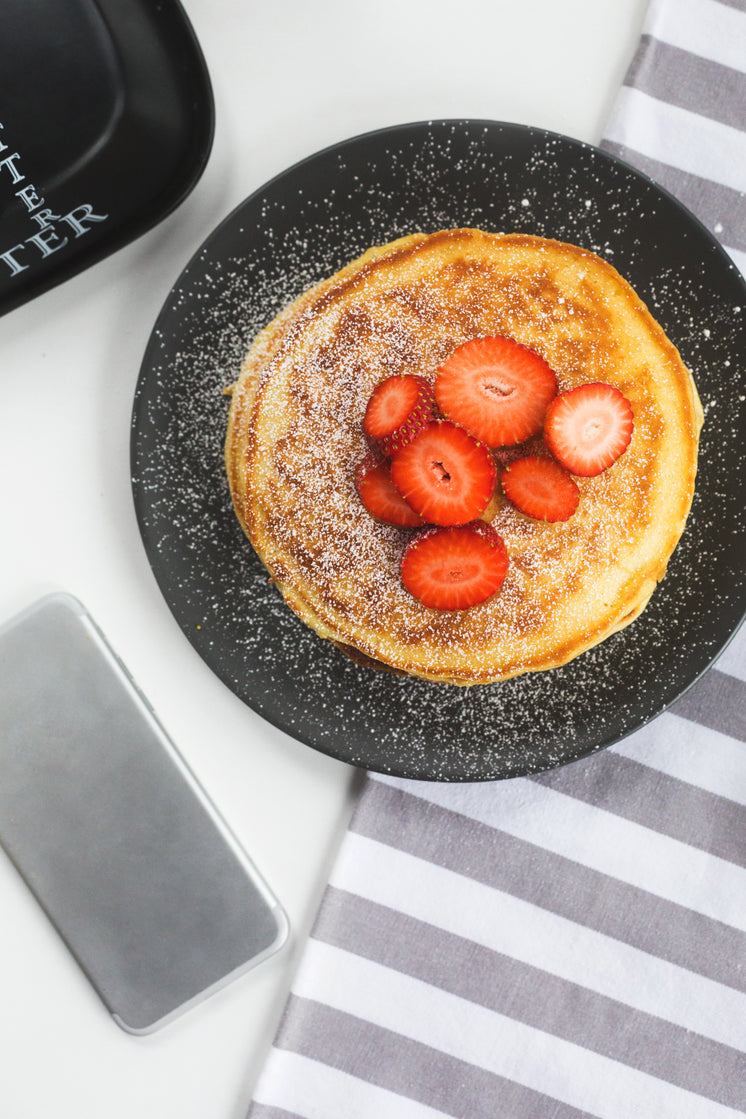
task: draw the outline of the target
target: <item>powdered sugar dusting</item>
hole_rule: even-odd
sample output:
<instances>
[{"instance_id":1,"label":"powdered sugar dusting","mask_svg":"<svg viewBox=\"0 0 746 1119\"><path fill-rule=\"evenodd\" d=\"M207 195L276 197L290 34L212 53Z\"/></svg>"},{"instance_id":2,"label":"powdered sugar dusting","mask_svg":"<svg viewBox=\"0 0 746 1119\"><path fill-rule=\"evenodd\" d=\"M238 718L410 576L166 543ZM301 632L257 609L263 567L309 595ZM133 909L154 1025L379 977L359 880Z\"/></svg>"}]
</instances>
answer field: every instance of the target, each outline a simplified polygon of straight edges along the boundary
<instances>
[{"instance_id":1,"label":"powdered sugar dusting","mask_svg":"<svg viewBox=\"0 0 746 1119\"><path fill-rule=\"evenodd\" d=\"M651 534L656 533L666 556L671 546L658 535L667 516L680 527L691 498L691 461L685 454L679 478L665 475L665 510L655 518L650 511L661 502L661 470L652 450L665 460L673 449L666 432L681 430L679 367L651 353L648 323L625 305L626 332L610 340L609 274L597 258L573 249L551 255L545 239L496 239L485 233L449 231L396 243L377 259L368 257L308 296L291 317L283 316L279 343L268 351L266 340L250 359L246 375L261 380L252 408L253 459L246 485L251 495L252 538L292 600L302 599L340 640L396 667L471 682L561 662L607 631L647 585ZM432 380L444 359L465 340L492 334L507 334L539 350L555 370L562 390L593 381L617 382L632 402L636 420L633 443L614 469L595 479L580 479L581 505L569 523L548 525L524 518L498 495L495 519L512 561L500 595L467 612L427 611L405 591L398 572L408 533L394 537L365 513L353 487L354 466L366 455L361 419L374 384L390 374L417 373Z\"/></svg>"},{"instance_id":2,"label":"powdered sugar dusting","mask_svg":"<svg viewBox=\"0 0 746 1119\"><path fill-rule=\"evenodd\" d=\"M394 130L340 147L291 172L244 205L214 234L181 277L159 320L145 359L134 415L134 489L143 538L164 594L189 639L230 688L287 732L354 763L409 776L453 780L511 776L547 768L604 745L642 724L696 677L720 648L743 611L744 504L733 488L746 459L744 315L734 308L746 305L742 282L704 233L643 180L586 146L532 130L481 122L442 122ZM574 242L606 257L632 282L693 369L707 413L700 478L690 527L675 555L669 574L640 622L560 670L465 690L360 669L305 628L286 607L247 543L233 513L221 462L228 402L220 392L234 381L250 340L287 302L370 247L408 233L462 226L531 233ZM382 534L379 547L392 548L395 537Z\"/></svg>"}]
</instances>

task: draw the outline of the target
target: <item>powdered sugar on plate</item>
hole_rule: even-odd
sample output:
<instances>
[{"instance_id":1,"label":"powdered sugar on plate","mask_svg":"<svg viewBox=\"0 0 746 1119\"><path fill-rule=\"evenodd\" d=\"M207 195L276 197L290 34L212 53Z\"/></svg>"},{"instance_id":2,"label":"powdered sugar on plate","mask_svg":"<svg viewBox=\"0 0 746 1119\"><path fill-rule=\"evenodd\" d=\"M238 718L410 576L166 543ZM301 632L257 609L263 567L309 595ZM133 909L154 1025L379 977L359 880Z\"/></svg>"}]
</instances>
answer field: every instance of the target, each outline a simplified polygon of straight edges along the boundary
<instances>
[{"instance_id":1,"label":"powdered sugar on plate","mask_svg":"<svg viewBox=\"0 0 746 1119\"><path fill-rule=\"evenodd\" d=\"M411 777L447 780L491 779L541 771L617 741L666 707L703 671L731 634L746 608L743 556L746 552L746 508L740 488L746 462L746 335L744 282L705 230L663 192L623 165L586 145L522 126L448 120L404 126L347 142L291 169L241 206L214 232L179 279L157 321L142 367L133 416L133 489L142 536L162 592L189 640L228 686L270 721L312 746L358 765ZM707 414L692 518L665 579L640 621L563 668L498 684L459 689L359 668L308 629L289 611L244 537L232 509L222 462L228 402L222 390L234 381L251 339L287 302L370 247L406 234L460 226L533 233L579 244L609 259L640 293L694 373Z\"/></svg>"}]
</instances>

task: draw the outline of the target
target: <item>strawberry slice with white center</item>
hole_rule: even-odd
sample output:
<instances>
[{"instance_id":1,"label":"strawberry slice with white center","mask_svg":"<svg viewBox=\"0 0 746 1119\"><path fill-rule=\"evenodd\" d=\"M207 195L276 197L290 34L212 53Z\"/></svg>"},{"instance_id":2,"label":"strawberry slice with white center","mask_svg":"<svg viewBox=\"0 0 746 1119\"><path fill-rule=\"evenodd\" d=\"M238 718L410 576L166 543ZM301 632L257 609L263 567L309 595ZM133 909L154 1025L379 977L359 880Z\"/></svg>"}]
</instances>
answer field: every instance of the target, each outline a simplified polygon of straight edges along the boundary
<instances>
[{"instance_id":1,"label":"strawberry slice with white center","mask_svg":"<svg viewBox=\"0 0 746 1119\"><path fill-rule=\"evenodd\" d=\"M544 426L544 439L555 458L573 474L589 477L598 475L619 459L630 443L634 427L633 413L630 403L616 387L602 383L588 383L558 395L548 408Z\"/></svg>"},{"instance_id":2,"label":"strawberry slice with white center","mask_svg":"<svg viewBox=\"0 0 746 1119\"><path fill-rule=\"evenodd\" d=\"M400 527L420 527L424 524L423 520L403 499L393 485L388 461L373 453L368 455L355 469L355 484L362 503L371 515L378 520Z\"/></svg>"},{"instance_id":3,"label":"strawberry slice with white center","mask_svg":"<svg viewBox=\"0 0 746 1119\"><path fill-rule=\"evenodd\" d=\"M535 455L517 459L503 470L500 477L505 496L523 513L535 519L551 522L568 520L576 510L580 495L578 487L568 471L557 462L547 456Z\"/></svg>"},{"instance_id":4,"label":"strawberry slice with white center","mask_svg":"<svg viewBox=\"0 0 746 1119\"><path fill-rule=\"evenodd\" d=\"M443 611L464 610L482 603L494 595L503 583L508 567L508 554L504 541L490 525L479 520L465 526L432 528L417 536L406 548L401 562L401 576L405 588L425 606Z\"/></svg>"},{"instance_id":5,"label":"strawberry slice with white center","mask_svg":"<svg viewBox=\"0 0 746 1119\"><path fill-rule=\"evenodd\" d=\"M440 368L434 387L437 404L442 414L465 428L490 447L518 444L541 432L547 407L558 392L556 375L544 359L536 352L508 337L494 336L473 339L456 348Z\"/></svg>"},{"instance_id":6,"label":"strawberry slice with white center","mask_svg":"<svg viewBox=\"0 0 746 1119\"><path fill-rule=\"evenodd\" d=\"M496 481L496 467L489 449L459 426L443 420L432 422L392 457L391 476L394 485L405 501L428 523L444 526L465 524L483 513L493 494Z\"/></svg>"},{"instance_id":7,"label":"strawberry slice with white center","mask_svg":"<svg viewBox=\"0 0 746 1119\"><path fill-rule=\"evenodd\" d=\"M387 378L376 385L368 402L363 421L364 431L373 444L379 448L384 455L390 455L403 446L434 418L437 412L432 385L425 378L410 374L398 374Z\"/></svg>"}]
</instances>

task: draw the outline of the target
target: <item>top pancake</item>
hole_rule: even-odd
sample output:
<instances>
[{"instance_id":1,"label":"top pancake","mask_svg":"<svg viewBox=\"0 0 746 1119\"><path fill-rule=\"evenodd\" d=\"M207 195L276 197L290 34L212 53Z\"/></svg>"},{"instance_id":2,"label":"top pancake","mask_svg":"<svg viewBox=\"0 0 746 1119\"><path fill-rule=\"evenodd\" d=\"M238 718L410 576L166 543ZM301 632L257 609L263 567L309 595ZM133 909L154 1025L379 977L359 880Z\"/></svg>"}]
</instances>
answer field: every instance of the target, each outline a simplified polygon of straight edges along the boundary
<instances>
[{"instance_id":1,"label":"top pancake","mask_svg":"<svg viewBox=\"0 0 746 1119\"><path fill-rule=\"evenodd\" d=\"M693 382L676 349L623 278L604 260L578 247L528 235L502 235L464 229L412 235L372 250L302 296L258 334L233 389L226 448L228 478L238 518L289 605L322 636L349 647L358 659L434 680L464 684L493 681L561 665L632 620L645 606L682 532L692 499L702 412ZM499 496L486 516L505 540L510 558L507 580L494 598L467 611L441 612L421 606L402 586L398 566L411 532L378 523L365 511L354 488L354 469L368 451L361 421L374 384L392 373L415 373L432 379L452 349L473 337L505 334L541 353L557 374L560 391L597 380L617 386L632 404L635 428L630 446L614 466L595 478L576 478L581 494L578 510L568 522L550 524L527 519Z\"/></svg>"}]
</instances>

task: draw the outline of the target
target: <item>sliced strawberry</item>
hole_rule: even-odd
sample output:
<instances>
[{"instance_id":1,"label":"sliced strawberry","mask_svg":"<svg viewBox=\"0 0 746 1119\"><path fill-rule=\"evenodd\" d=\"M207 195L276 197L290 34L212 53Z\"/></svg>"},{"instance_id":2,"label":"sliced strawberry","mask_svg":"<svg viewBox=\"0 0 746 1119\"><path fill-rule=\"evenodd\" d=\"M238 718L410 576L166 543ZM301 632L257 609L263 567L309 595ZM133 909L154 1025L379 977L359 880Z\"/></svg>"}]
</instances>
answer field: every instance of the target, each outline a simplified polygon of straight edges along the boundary
<instances>
[{"instance_id":1,"label":"sliced strawberry","mask_svg":"<svg viewBox=\"0 0 746 1119\"><path fill-rule=\"evenodd\" d=\"M569 473L554 460L546 456L535 455L517 459L501 472L501 481L506 497L523 513L534 518L547 521L565 521L575 512L579 499L579 489Z\"/></svg>"},{"instance_id":2,"label":"sliced strawberry","mask_svg":"<svg viewBox=\"0 0 746 1119\"><path fill-rule=\"evenodd\" d=\"M391 475L394 485L407 503L428 523L439 525L463 525L481 514L491 499L496 482L496 468L490 450L460 427L443 419L432 422L392 457Z\"/></svg>"},{"instance_id":3,"label":"sliced strawberry","mask_svg":"<svg viewBox=\"0 0 746 1119\"><path fill-rule=\"evenodd\" d=\"M490 447L520 443L541 431L547 407L557 393L557 379L551 368L539 354L510 338L497 336L472 339L456 349L440 368L435 384L435 398L443 415L460 424Z\"/></svg>"},{"instance_id":4,"label":"sliced strawberry","mask_svg":"<svg viewBox=\"0 0 746 1119\"><path fill-rule=\"evenodd\" d=\"M378 446L385 455L391 455L417 434L437 413L432 385L423 377L407 374L390 376L377 384L368 402L363 421L363 427L368 438Z\"/></svg>"},{"instance_id":5,"label":"sliced strawberry","mask_svg":"<svg viewBox=\"0 0 746 1119\"><path fill-rule=\"evenodd\" d=\"M423 525L423 520L402 498L392 483L389 462L372 452L355 469L355 484L363 505L378 520L401 527L415 527Z\"/></svg>"},{"instance_id":6,"label":"sliced strawberry","mask_svg":"<svg viewBox=\"0 0 746 1119\"><path fill-rule=\"evenodd\" d=\"M544 428L545 442L558 461L574 474L581 476L595 476L605 470L619 458L629 445L634 427L632 408L629 402L617 388L604 383L588 383L558 395L547 411Z\"/></svg>"},{"instance_id":7,"label":"sliced strawberry","mask_svg":"<svg viewBox=\"0 0 746 1119\"><path fill-rule=\"evenodd\" d=\"M417 536L407 547L402 558L401 573L405 588L425 606L441 610L464 610L487 600L498 590L504 580L508 565L508 553L503 539L488 525L479 520L467 525L454 527L432 528Z\"/></svg>"}]
</instances>

